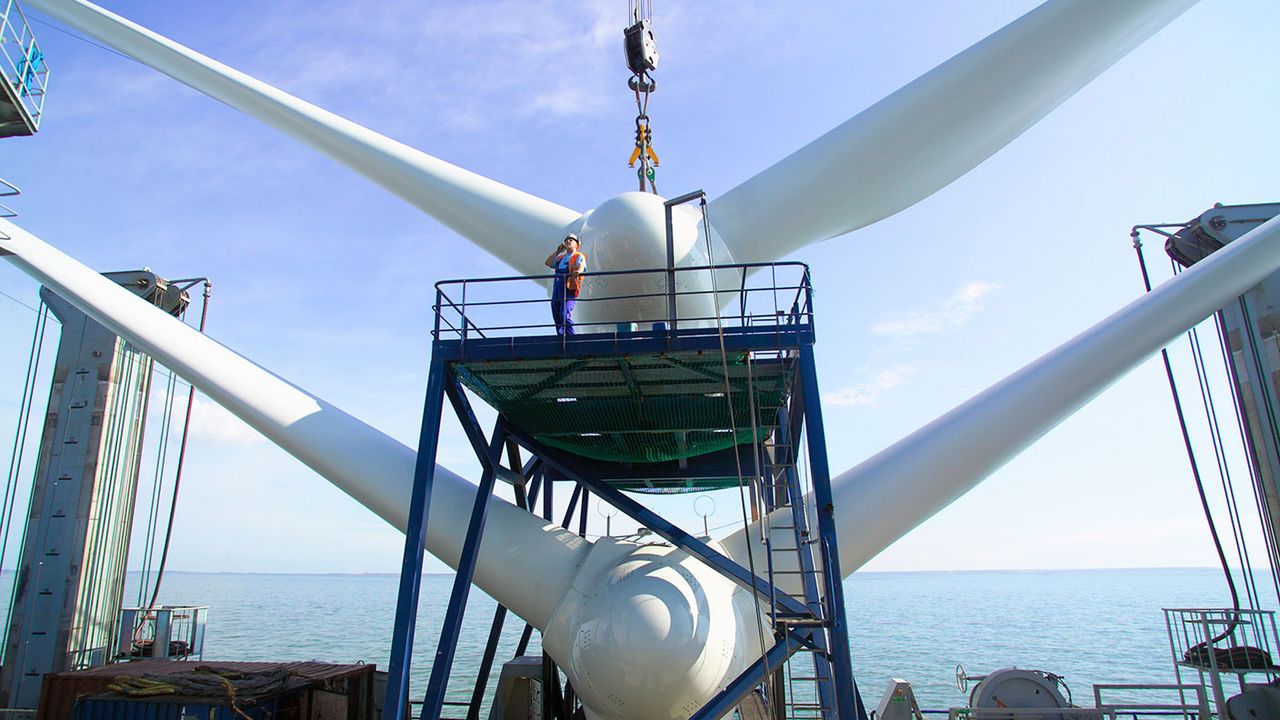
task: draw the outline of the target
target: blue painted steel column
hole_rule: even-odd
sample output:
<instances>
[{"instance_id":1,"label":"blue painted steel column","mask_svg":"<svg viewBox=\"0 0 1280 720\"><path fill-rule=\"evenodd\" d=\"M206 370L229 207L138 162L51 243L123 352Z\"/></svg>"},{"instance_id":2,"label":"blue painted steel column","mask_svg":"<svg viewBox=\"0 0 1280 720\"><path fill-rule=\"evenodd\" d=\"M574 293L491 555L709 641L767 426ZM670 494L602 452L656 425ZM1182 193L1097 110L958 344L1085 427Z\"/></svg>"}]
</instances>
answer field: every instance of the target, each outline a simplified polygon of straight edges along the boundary
<instances>
[{"instance_id":1,"label":"blue painted steel column","mask_svg":"<svg viewBox=\"0 0 1280 720\"><path fill-rule=\"evenodd\" d=\"M813 349L811 345L801 345L800 350L800 381L803 395L806 435L809 448L809 458L820 544L823 550L824 573L828 578L829 631L831 643L830 652L835 679L838 717L842 720L855 718L865 720L866 713L853 677L842 581L836 536L833 498L830 485L830 474Z\"/></svg>"},{"instance_id":2,"label":"blue painted steel column","mask_svg":"<svg viewBox=\"0 0 1280 720\"><path fill-rule=\"evenodd\" d=\"M785 593L776 592L770 583L712 548L659 514L645 507L608 483L595 477L590 472L580 468L575 456L549 447L527 435L520 428L512 427L509 432L518 442L543 459L544 463L570 479L586 486L598 496L627 516L702 561L714 570L742 586L755 592L768 602L772 598L780 608L788 613L803 616L809 614L806 606Z\"/></svg>"},{"instance_id":3,"label":"blue painted steel column","mask_svg":"<svg viewBox=\"0 0 1280 720\"><path fill-rule=\"evenodd\" d=\"M500 415L488 449L488 456L482 459L484 467L466 533L449 602L445 614L422 709L422 718L438 718L442 709L469 593L496 475L495 467L505 440L503 429L505 424ZM462 423L476 422L469 411L465 417L459 412ZM455 396L461 391L449 392L450 399L456 401ZM477 425L473 430L480 431Z\"/></svg>"},{"instance_id":4,"label":"blue painted steel column","mask_svg":"<svg viewBox=\"0 0 1280 720\"><path fill-rule=\"evenodd\" d=\"M390 720L404 720L406 716L412 655L427 530L431 491L436 463L445 380L444 360L433 356L431 361L406 531L391 654L389 661L387 686L384 701L384 717Z\"/></svg>"},{"instance_id":5,"label":"blue painted steel column","mask_svg":"<svg viewBox=\"0 0 1280 720\"><path fill-rule=\"evenodd\" d=\"M689 720L717 720L727 715L753 688L762 683L767 675L780 667L785 661L805 644L797 632L791 631L767 651L765 655L755 662L691 716Z\"/></svg>"}]
</instances>

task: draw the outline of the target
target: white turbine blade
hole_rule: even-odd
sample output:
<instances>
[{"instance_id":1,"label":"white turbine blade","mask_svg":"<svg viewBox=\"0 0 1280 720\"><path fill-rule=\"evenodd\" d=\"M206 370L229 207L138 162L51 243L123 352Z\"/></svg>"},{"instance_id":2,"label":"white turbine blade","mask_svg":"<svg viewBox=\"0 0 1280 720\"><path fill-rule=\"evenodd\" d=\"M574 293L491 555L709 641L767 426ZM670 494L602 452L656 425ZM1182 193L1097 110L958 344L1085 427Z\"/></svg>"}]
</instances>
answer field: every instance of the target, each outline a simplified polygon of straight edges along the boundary
<instances>
[{"instance_id":1,"label":"white turbine blade","mask_svg":"<svg viewBox=\"0 0 1280 720\"><path fill-rule=\"evenodd\" d=\"M528 274L543 274L542 251L562 238L565 226L579 218L579 213L447 163L295 97L83 0L27 0L27 4L164 74L245 113L326 154L406 200L519 271Z\"/></svg>"},{"instance_id":2,"label":"white turbine blade","mask_svg":"<svg viewBox=\"0 0 1280 720\"><path fill-rule=\"evenodd\" d=\"M1277 216L1067 342L832 481L842 571L847 576L898 539L955 500L1170 341L1280 269L1280 220ZM730 556L744 560L748 546L763 554L759 541L751 542L752 531L739 531L724 541ZM773 525L785 524L791 511L775 513Z\"/></svg>"},{"instance_id":3,"label":"white turbine blade","mask_svg":"<svg viewBox=\"0 0 1280 720\"><path fill-rule=\"evenodd\" d=\"M709 204L709 216L731 249L736 262L772 261L808 244L840 235L883 219L929 196L990 157L1197 0L1051 0L907 85Z\"/></svg>"},{"instance_id":4,"label":"white turbine blade","mask_svg":"<svg viewBox=\"0 0 1280 720\"><path fill-rule=\"evenodd\" d=\"M6 220L0 220L0 252L14 265L117 334L124 337L196 387L392 525L405 529L416 456L413 450L333 406L274 375L139 298ZM492 498L474 579L475 584L536 627L544 627L590 543L499 499ZM456 568L477 487L438 465L435 475L428 527L427 550Z\"/></svg>"}]
</instances>

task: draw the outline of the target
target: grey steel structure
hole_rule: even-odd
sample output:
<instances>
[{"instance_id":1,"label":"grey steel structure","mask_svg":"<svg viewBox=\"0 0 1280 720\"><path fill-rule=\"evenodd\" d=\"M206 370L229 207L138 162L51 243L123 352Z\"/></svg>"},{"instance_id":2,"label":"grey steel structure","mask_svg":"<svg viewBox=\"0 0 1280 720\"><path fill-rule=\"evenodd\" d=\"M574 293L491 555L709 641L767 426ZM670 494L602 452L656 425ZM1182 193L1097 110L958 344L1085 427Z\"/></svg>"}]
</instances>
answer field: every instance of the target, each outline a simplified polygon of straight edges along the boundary
<instances>
[{"instance_id":1,"label":"grey steel structure","mask_svg":"<svg viewBox=\"0 0 1280 720\"><path fill-rule=\"evenodd\" d=\"M1273 568L1280 566L1280 468L1280 274L1274 274L1217 312L1227 342L1231 360L1229 370L1246 430L1246 440L1258 487L1263 524ZM1215 206L1167 237L1165 249L1179 264L1188 267L1242 236L1280 213L1280 203Z\"/></svg>"},{"instance_id":2,"label":"grey steel structure","mask_svg":"<svg viewBox=\"0 0 1280 720\"><path fill-rule=\"evenodd\" d=\"M3 666L0 670L0 708L36 708L44 674L105 664L114 642L120 613L153 360L132 345L43 287L40 297L63 324L8 627ZM144 269L105 275L170 314L179 315L190 301L186 292Z\"/></svg>"}]
</instances>

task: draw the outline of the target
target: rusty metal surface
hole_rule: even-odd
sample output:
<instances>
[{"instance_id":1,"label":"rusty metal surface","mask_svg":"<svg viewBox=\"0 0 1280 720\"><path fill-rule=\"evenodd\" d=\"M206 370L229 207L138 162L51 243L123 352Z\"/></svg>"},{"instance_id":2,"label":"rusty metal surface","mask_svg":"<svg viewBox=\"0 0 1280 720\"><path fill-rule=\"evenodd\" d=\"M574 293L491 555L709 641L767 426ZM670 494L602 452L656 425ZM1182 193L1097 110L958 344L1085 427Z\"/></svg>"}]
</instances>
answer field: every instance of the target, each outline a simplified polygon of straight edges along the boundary
<instances>
[{"instance_id":1,"label":"rusty metal surface","mask_svg":"<svg viewBox=\"0 0 1280 720\"><path fill-rule=\"evenodd\" d=\"M284 669L299 679L299 686L320 689L329 689L353 680L360 681L362 694L366 694L371 686L375 665L345 665L316 662L229 662L225 661L193 662L135 661L109 665L88 670L49 674L44 677L36 720L63 720L68 717L76 699L81 696L106 692L109 684L117 677L137 677L155 674L191 672L199 668L208 668L225 672L255 673Z\"/></svg>"}]
</instances>

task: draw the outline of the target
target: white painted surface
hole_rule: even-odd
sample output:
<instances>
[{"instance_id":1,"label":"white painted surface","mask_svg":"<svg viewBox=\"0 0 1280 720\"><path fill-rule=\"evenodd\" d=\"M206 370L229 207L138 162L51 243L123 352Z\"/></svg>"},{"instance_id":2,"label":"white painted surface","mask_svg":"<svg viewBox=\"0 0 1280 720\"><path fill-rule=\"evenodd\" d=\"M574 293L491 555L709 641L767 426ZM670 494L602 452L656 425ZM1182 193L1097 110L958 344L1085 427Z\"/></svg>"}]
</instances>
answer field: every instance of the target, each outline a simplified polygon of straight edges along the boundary
<instances>
[{"instance_id":1,"label":"white painted surface","mask_svg":"<svg viewBox=\"0 0 1280 720\"><path fill-rule=\"evenodd\" d=\"M740 263L778 259L810 244L874 223L922 200L987 159L1190 6L1196 0L1051 0L936 68L712 202L708 212Z\"/></svg>"},{"instance_id":2,"label":"white painted surface","mask_svg":"<svg viewBox=\"0 0 1280 720\"><path fill-rule=\"evenodd\" d=\"M397 528L404 530L416 456L413 450L350 415L278 377L158 309L13 224L0 219L0 251L14 253L5 258L99 322L130 341ZM490 514L475 573L475 583L530 623L543 628L590 543L497 498L490 500ZM428 528L427 550L451 566L456 566L477 487L437 465Z\"/></svg>"},{"instance_id":3,"label":"white painted surface","mask_svg":"<svg viewBox=\"0 0 1280 720\"><path fill-rule=\"evenodd\" d=\"M317 149L391 191L524 274L542 274L541 259L562 238L565 227L579 217L579 213L463 169L405 145L266 84L92 4L78 0L27 0L27 4L119 51L183 83L257 119Z\"/></svg>"}]
</instances>

